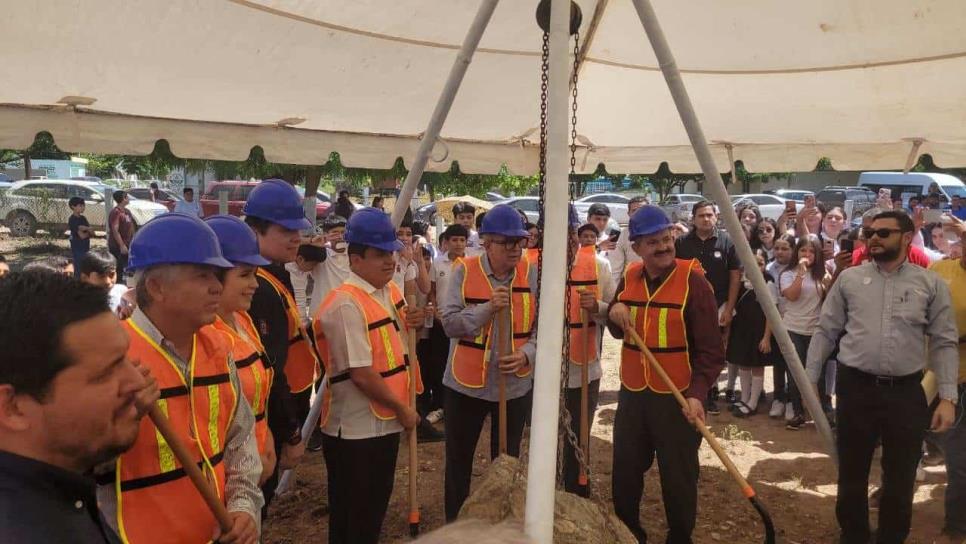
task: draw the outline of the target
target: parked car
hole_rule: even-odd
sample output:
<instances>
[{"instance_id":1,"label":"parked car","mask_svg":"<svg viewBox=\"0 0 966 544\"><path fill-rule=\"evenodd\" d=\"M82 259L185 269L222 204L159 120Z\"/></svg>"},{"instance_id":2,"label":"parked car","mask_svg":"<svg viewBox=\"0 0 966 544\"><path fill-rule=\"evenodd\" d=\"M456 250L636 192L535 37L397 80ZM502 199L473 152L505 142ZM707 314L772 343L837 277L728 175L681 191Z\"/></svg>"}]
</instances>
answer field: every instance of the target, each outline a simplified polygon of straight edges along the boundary
<instances>
[{"instance_id":1,"label":"parked car","mask_svg":"<svg viewBox=\"0 0 966 544\"><path fill-rule=\"evenodd\" d=\"M793 189L779 189L775 190L765 190L764 193L781 197L785 199L803 203L806 197L815 195L816 194L812 191Z\"/></svg>"},{"instance_id":2,"label":"parked car","mask_svg":"<svg viewBox=\"0 0 966 544\"><path fill-rule=\"evenodd\" d=\"M827 186L816 194L816 199L827 206L832 207L836 206L846 208L845 201L852 201L852 215L848 218L851 225L856 226L861 224L861 217L865 212L874 207L877 194L868 188L851 186Z\"/></svg>"},{"instance_id":3,"label":"parked car","mask_svg":"<svg viewBox=\"0 0 966 544\"><path fill-rule=\"evenodd\" d=\"M200 205L203 217L219 214L219 198L221 193L227 193L228 207L228 214L235 216L240 216L249 195L259 182L243 181L215 181L208 184L200 200ZM320 221L326 216L331 205L328 195L320 192L316 202L316 220ZM304 188L300 191L304 196Z\"/></svg>"},{"instance_id":4,"label":"parked car","mask_svg":"<svg viewBox=\"0 0 966 544\"><path fill-rule=\"evenodd\" d=\"M177 202L183 200L181 196L174 193L174 192L163 189L159 189L160 199L156 201L156 202L165 206L169 211L173 211ZM127 190L128 194L138 199L152 201L151 188L138 187Z\"/></svg>"},{"instance_id":5,"label":"parked car","mask_svg":"<svg viewBox=\"0 0 966 544\"><path fill-rule=\"evenodd\" d=\"M85 181L44 179L15 182L0 198L0 217L14 236L31 236L40 228L48 231L64 232L67 228L67 222L71 212L68 205L68 200L75 196L83 198L86 204L85 214L91 226L96 230L106 231L106 220L105 191L111 188L104 185ZM131 212L136 226L142 225L154 217L168 212L165 206L149 201L131 198L128 208Z\"/></svg>"},{"instance_id":6,"label":"parked car","mask_svg":"<svg viewBox=\"0 0 966 544\"><path fill-rule=\"evenodd\" d=\"M610 210L611 214L611 218L620 224L627 224L629 220L627 206L630 199L623 195L612 193L598 193L596 194L586 195L574 202L575 207L579 217L582 221L586 221L586 217L589 207L596 203L604 203Z\"/></svg>"},{"instance_id":7,"label":"parked car","mask_svg":"<svg viewBox=\"0 0 966 544\"><path fill-rule=\"evenodd\" d=\"M668 214L672 221L689 221L691 217L693 205L706 198L699 194L693 194L679 193L669 195L660 203L660 207Z\"/></svg>"},{"instance_id":8,"label":"parked car","mask_svg":"<svg viewBox=\"0 0 966 544\"><path fill-rule=\"evenodd\" d=\"M954 176L940 173L912 172L906 174L897 172L862 172L859 177L858 186L867 188L876 193L881 188L891 189L893 199L902 198L904 205L908 203L910 197L919 197L928 194L931 186L935 185L943 201L943 207L948 207L954 195L966 199L966 184Z\"/></svg>"},{"instance_id":9,"label":"parked car","mask_svg":"<svg viewBox=\"0 0 966 544\"><path fill-rule=\"evenodd\" d=\"M740 201L749 201L758 207L762 217L770 218L776 220L784 213L786 199L775 195L760 193L762 194L743 194L731 196L732 204L736 206ZM796 209L801 209L805 203L796 203Z\"/></svg>"},{"instance_id":10,"label":"parked car","mask_svg":"<svg viewBox=\"0 0 966 544\"><path fill-rule=\"evenodd\" d=\"M498 203L501 204L507 204L524 212L530 222L535 224L538 223L540 214L539 207L539 197L523 196L506 199Z\"/></svg>"},{"instance_id":11,"label":"parked car","mask_svg":"<svg viewBox=\"0 0 966 544\"><path fill-rule=\"evenodd\" d=\"M414 210L413 216L414 220L418 220L426 222L429 224L434 224L437 207L435 202L430 202L430 203L420 206Z\"/></svg>"},{"instance_id":12,"label":"parked car","mask_svg":"<svg viewBox=\"0 0 966 544\"><path fill-rule=\"evenodd\" d=\"M505 200L508 198L499 193L491 191L486 193L484 199L491 202L496 202Z\"/></svg>"},{"instance_id":13,"label":"parked car","mask_svg":"<svg viewBox=\"0 0 966 544\"><path fill-rule=\"evenodd\" d=\"M11 177L6 174L0 173L0 190L7 189L13 185L14 181Z\"/></svg>"}]
</instances>

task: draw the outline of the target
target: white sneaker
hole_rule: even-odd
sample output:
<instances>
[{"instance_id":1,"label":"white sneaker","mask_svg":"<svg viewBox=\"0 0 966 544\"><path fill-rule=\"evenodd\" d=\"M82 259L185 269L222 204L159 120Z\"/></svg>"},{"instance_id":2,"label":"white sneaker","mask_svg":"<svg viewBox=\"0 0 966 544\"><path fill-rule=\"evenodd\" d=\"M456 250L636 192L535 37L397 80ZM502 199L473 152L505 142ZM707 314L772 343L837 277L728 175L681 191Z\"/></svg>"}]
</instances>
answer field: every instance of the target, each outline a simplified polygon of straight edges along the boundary
<instances>
[{"instance_id":1,"label":"white sneaker","mask_svg":"<svg viewBox=\"0 0 966 544\"><path fill-rule=\"evenodd\" d=\"M426 419L429 423L433 424L437 423L443 419L443 409L437 409L427 414Z\"/></svg>"},{"instance_id":2,"label":"white sneaker","mask_svg":"<svg viewBox=\"0 0 966 544\"><path fill-rule=\"evenodd\" d=\"M795 418L794 408L791 402L785 403L785 418L786 422L791 420Z\"/></svg>"},{"instance_id":3,"label":"white sneaker","mask_svg":"<svg viewBox=\"0 0 966 544\"><path fill-rule=\"evenodd\" d=\"M927 474L923 467L921 460L917 467L916 472L916 482L925 482Z\"/></svg>"},{"instance_id":4,"label":"white sneaker","mask_svg":"<svg viewBox=\"0 0 966 544\"><path fill-rule=\"evenodd\" d=\"M769 414L769 417L773 418L777 418L782 416L785 412L785 403L777 399L773 401Z\"/></svg>"}]
</instances>

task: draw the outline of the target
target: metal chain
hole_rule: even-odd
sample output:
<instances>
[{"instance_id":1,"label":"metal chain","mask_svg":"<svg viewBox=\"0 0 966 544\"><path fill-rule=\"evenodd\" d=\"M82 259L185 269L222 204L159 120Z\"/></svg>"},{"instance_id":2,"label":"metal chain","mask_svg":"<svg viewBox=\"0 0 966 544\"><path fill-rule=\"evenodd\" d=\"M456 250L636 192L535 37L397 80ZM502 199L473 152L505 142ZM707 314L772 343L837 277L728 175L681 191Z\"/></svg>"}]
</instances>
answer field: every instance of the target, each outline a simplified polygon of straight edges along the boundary
<instances>
[{"instance_id":1,"label":"metal chain","mask_svg":"<svg viewBox=\"0 0 966 544\"><path fill-rule=\"evenodd\" d=\"M543 260L542 242L544 234L545 216L546 169L547 149L548 90L549 84L549 32L544 32L542 38L541 77L539 146L538 209L538 235L541 241L537 259L537 293L540 293L542 280L541 275ZM534 312L534 323L538 323L540 306L536 304Z\"/></svg>"}]
</instances>

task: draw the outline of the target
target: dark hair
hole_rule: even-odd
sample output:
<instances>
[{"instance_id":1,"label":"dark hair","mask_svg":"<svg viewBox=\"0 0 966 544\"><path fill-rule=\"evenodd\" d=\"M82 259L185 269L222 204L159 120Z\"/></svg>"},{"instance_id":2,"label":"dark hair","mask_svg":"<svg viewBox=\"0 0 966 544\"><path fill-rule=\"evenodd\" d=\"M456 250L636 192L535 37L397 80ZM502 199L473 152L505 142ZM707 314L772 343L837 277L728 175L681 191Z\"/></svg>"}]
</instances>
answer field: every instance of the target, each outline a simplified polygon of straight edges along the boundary
<instances>
[{"instance_id":1,"label":"dark hair","mask_svg":"<svg viewBox=\"0 0 966 544\"><path fill-rule=\"evenodd\" d=\"M794 270L798 265L800 250L806 245L811 245L815 256L814 260L808 271L809 274L816 283L821 281L825 276L826 272L824 259L822 258L823 252L822 243L817 235L808 235L798 239L797 243L793 247L793 253L792 258L786 270Z\"/></svg>"},{"instance_id":2,"label":"dark hair","mask_svg":"<svg viewBox=\"0 0 966 544\"><path fill-rule=\"evenodd\" d=\"M363 244L349 242L347 249L347 256L357 255L364 258L366 250L369 246Z\"/></svg>"},{"instance_id":3,"label":"dark hair","mask_svg":"<svg viewBox=\"0 0 966 544\"><path fill-rule=\"evenodd\" d=\"M71 260L65 257L59 256L51 256L38 260L34 261L24 266L23 271L26 272L34 271L47 272L52 272L58 274L63 274L65 268L71 264Z\"/></svg>"},{"instance_id":4,"label":"dark hair","mask_svg":"<svg viewBox=\"0 0 966 544\"><path fill-rule=\"evenodd\" d=\"M578 236L584 232L589 230L593 232L597 237L600 233L599 229L594 224L590 223L585 223L578 228L577 231Z\"/></svg>"},{"instance_id":5,"label":"dark hair","mask_svg":"<svg viewBox=\"0 0 966 544\"><path fill-rule=\"evenodd\" d=\"M105 249L101 248L95 248L88 252L76 265L80 274L85 275L89 275L92 273L96 273L100 275L104 275L117 270L117 262L114 256Z\"/></svg>"},{"instance_id":6,"label":"dark hair","mask_svg":"<svg viewBox=\"0 0 966 544\"><path fill-rule=\"evenodd\" d=\"M0 323L17 325L0 327L0 383L12 385L15 391L42 401L55 377L72 363L62 341L63 332L70 325L110 311L104 289L63 275L40 272L11 273L0 280Z\"/></svg>"},{"instance_id":7,"label":"dark hair","mask_svg":"<svg viewBox=\"0 0 966 544\"><path fill-rule=\"evenodd\" d=\"M257 234L265 235L273 223L270 221L261 218L248 215L244 219L245 223L251 227Z\"/></svg>"},{"instance_id":8,"label":"dark hair","mask_svg":"<svg viewBox=\"0 0 966 544\"><path fill-rule=\"evenodd\" d=\"M631 197L629 201L628 200L628 205L641 203L646 205L649 201L648 197L644 195L636 195L638 196Z\"/></svg>"},{"instance_id":9,"label":"dark hair","mask_svg":"<svg viewBox=\"0 0 966 544\"><path fill-rule=\"evenodd\" d=\"M938 251L938 249L935 245L932 238L932 231L937 228L942 228L943 224L939 222L927 223L923 228L923 239L925 246L930 249Z\"/></svg>"},{"instance_id":10,"label":"dark hair","mask_svg":"<svg viewBox=\"0 0 966 544\"><path fill-rule=\"evenodd\" d=\"M742 215L744 211L748 210L752 211L755 216L756 220L755 227L762 221L762 216L759 208L753 201L747 200L742 200L736 207L735 211L740 220Z\"/></svg>"},{"instance_id":11,"label":"dark hair","mask_svg":"<svg viewBox=\"0 0 966 544\"><path fill-rule=\"evenodd\" d=\"M325 219L323 223L323 232L331 230L335 228L343 227L343 228L347 226L347 219L341 215L335 214L329 214Z\"/></svg>"},{"instance_id":12,"label":"dark hair","mask_svg":"<svg viewBox=\"0 0 966 544\"><path fill-rule=\"evenodd\" d=\"M182 194L188 194L186 193L192 192L193 194L194 189L191 187L184 187L182 192L184 193Z\"/></svg>"},{"instance_id":13,"label":"dark hair","mask_svg":"<svg viewBox=\"0 0 966 544\"><path fill-rule=\"evenodd\" d=\"M157 183L155 182L151 182L148 186L152 189L159 189L159 187Z\"/></svg>"},{"instance_id":14,"label":"dark hair","mask_svg":"<svg viewBox=\"0 0 966 544\"><path fill-rule=\"evenodd\" d=\"M467 238L469 237L469 233L468 229L464 226L459 224L452 224L447 227L441 235L441 239L447 240L453 237L462 237Z\"/></svg>"},{"instance_id":15,"label":"dark hair","mask_svg":"<svg viewBox=\"0 0 966 544\"><path fill-rule=\"evenodd\" d=\"M427 222L420 220L413 220L412 223L412 230L414 236L425 236L428 230L429 226Z\"/></svg>"},{"instance_id":16,"label":"dark hair","mask_svg":"<svg viewBox=\"0 0 966 544\"><path fill-rule=\"evenodd\" d=\"M7 261L7 259L4 255L0 254L0 263L6 263Z\"/></svg>"},{"instance_id":17,"label":"dark hair","mask_svg":"<svg viewBox=\"0 0 966 544\"><path fill-rule=\"evenodd\" d=\"M716 214L717 212L715 203L711 201L706 199L702 199L693 205L691 211L692 217L697 214L698 210L707 207L711 206Z\"/></svg>"},{"instance_id":18,"label":"dark hair","mask_svg":"<svg viewBox=\"0 0 966 544\"><path fill-rule=\"evenodd\" d=\"M127 195L126 191L120 190L119 190L112 193L112 199L116 202L114 203L120 204L124 199Z\"/></svg>"},{"instance_id":19,"label":"dark hair","mask_svg":"<svg viewBox=\"0 0 966 544\"><path fill-rule=\"evenodd\" d=\"M84 205L85 203L84 199L83 198L78 196L73 196L75 197L71 197L68 201L68 207L73 208L80 205Z\"/></svg>"},{"instance_id":20,"label":"dark hair","mask_svg":"<svg viewBox=\"0 0 966 544\"><path fill-rule=\"evenodd\" d=\"M611 215L611 211L609 207L602 203L597 203L593 204L588 208L587 217L594 216L594 215L610 217Z\"/></svg>"},{"instance_id":21,"label":"dark hair","mask_svg":"<svg viewBox=\"0 0 966 544\"><path fill-rule=\"evenodd\" d=\"M460 201L453 206L452 211L454 218L459 215L465 213L474 213L475 215L476 210L474 206L468 202Z\"/></svg>"},{"instance_id":22,"label":"dark hair","mask_svg":"<svg viewBox=\"0 0 966 544\"><path fill-rule=\"evenodd\" d=\"M306 244L301 244L298 249L297 255L302 257L304 260L314 262L321 262L325 260L325 248L316 245Z\"/></svg>"},{"instance_id":23,"label":"dark hair","mask_svg":"<svg viewBox=\"0 0 966 544\"><path fill-rule=\"evenodd\" d=\"M538 228L538 225L533 223L529 221L526 221L525 226L525 230L535 229Z\"/></svg>"},{"instance_id":24,"label":"dark hair","mask_svg":"<svg viewBox=\"0 0 966 544\"><path fill-rule=\"evenodd\" d=\"M902 233L914 232L915 226L914 222L906 212L899 210L887 210L874 216L873 221L883 219L895 219L897 222Z\"/></svg>"},{"instance_id":25,"label":"dark hair","mask_svg":"<svg viewBox=\"0 0 966 544\"><path fill-rule=\"evenodd\" d=\"M759 231L763 225L767 224L771 226L774 232L772 243L774 246L774 241L778 240L778 228L777 223L773 218L763 217L758 223L756 227L752 232L750 242L752 249L757 250L764 248L764 244L760 238L760 234Z\"/></svg>"},{"instance_id":26,"label":"dark hair","mask_svg":"<svg viewBox=\"0 0 966 544\"><path fill-rule=\"evenodd\" d=\"M477 230L481 229L483 221L483 219L486 214L486 212L484 212L476 216L475 221L475 226Z\"/></svg>"}]
</instances>

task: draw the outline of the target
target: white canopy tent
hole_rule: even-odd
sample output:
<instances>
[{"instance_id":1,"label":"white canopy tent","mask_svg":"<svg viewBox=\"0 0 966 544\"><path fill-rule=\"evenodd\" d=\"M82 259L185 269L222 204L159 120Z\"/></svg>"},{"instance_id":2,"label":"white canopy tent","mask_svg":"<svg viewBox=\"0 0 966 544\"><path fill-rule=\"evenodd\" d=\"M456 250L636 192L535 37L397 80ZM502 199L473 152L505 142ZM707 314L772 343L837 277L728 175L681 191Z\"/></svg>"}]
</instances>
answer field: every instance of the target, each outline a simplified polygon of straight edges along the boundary
<instances>
[{"instance_id":1,"label":"white canopy tent","mask_svg":"<svg viewBox=\"0 0 966 544\"><path fill-rule=\"evenodd\" d=\"M48 130L63 150L129 154L148 154L158 139L167 139L176 156L242 161L259 144L270 162L321 164L336 150L347 166L388 168L401 155L408 163L478 4L477 0L386 2L382 0L175 0L164 2L105 0L39 2L3 2L6 24L0 60L8 75L0 93L0 148L26 148L37 131ZM752 0L736 2L658 0L656 6L721 171L729 171L725 142L751 171L808 171L825 155L840 169L901 168L915 138L940 166L966 166L966 12L959 0L821 0L799 3ZM603 161L611 172L654 172L663 160L678 172L700 170L630 0L579 0L584 16L581 30L586 56L580 76L578 170L588 173ZM444 127L429 170L444 170L456 159L464 172L493 173L505 162L514 174L536 171L540 34L534 23L535 1L516 0L498 5Z\"/></svg>"},{"instance_id":2,"label":"white canopy tent","mask_svg":"<svg viewBox=\"0 0 966 544\"><path fill-rule=\"evenodd\" d=\"M158 139L166 138L176 156L219 159L244 159L253 145L261 145L269 161L320 165L335 150L349 166L386 167L400 155L416 155L393 218L399 222L432 147L442 156L429 169L442 169L455 159L466 172L493 172L504 162L515 172L533 172L536 162L534 147L539 34L533 23L534 2L509 1L494 12L496 0L446 2L413 1L400 5L378 2L202 0L149 4L96 0L66 9L54 2L9 7L13 22L40 20L49 25L29 32L15 24L12 47L0 52L0 59L30 75L29 65L43 66L55 81L33 80L0 91L0 147L26 148L36 131L49 130L64 150L147 154ZM675 41L677 64L649 0L582 0L584 57L580 86L580 171L591 171L602 161L614 172L650 172L664 159L676 171L703 170L730 232L740 228L718 172L730 169L729 149L752 170L805 170L827 155L840 168L900 168L917 152L930 152L937 164L962 165L966 152L963 76L966 41L957 34L966 16L954 0L937 0L912 6L900 1L820 1L801 7L756 0L731 7L705 0L684 6L663 2L661 13ZM552 368L559 359L563 311L568 91L567 0L553 0L550 40L547 215L536 368ZM554 448L559 377L554 372L536 372L526 517L527 532L541 543L552 540ZM797 382L805 384L804 373L744 237L736 237L737 249ZM813 391L801 390L827 442L831 435ZM418 141L423 126L432 141L441 135L443 146ZM644 42L638 22L645 27L650 47ZM707 144L719 141L717 156ZM695 114L701 110L706 133Z\"/></svg>"}]
</instances>

